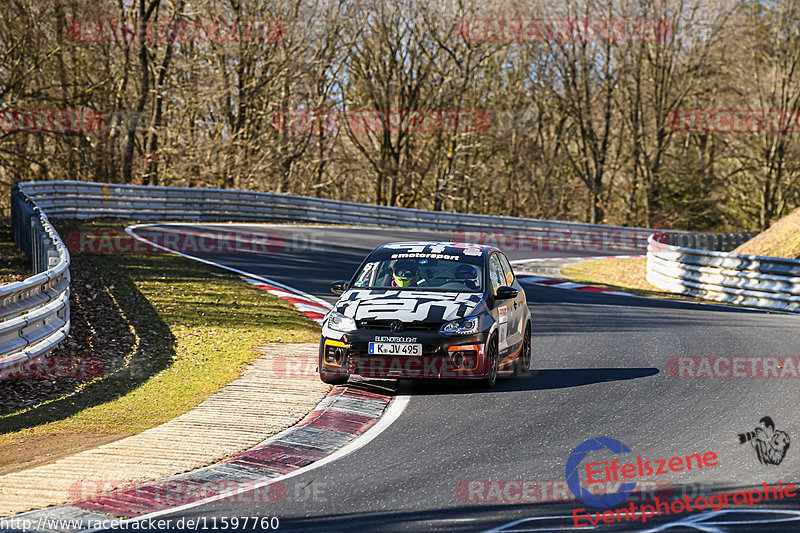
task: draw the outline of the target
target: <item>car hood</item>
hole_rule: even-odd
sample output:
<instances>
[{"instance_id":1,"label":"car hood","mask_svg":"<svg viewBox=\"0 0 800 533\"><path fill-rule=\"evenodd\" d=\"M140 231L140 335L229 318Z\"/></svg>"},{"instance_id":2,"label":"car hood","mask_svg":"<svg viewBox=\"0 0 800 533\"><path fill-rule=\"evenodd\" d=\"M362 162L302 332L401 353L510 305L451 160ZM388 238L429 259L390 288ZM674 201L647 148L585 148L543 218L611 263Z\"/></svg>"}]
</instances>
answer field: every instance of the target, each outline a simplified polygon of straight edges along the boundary
<instances>
[{"instance_id":1,"label":"car hood","mask_svg":"<svg viewBox=\"0 0 800 533\"><path fill-rule=\"evenodd\" d=\"M369 319L380 320L400 320L404 322L445 322L469 316L483 298L482 293L387 290L351 289L344 293L335 306L336 311L355 320Z\"/></svg>"}]
</instances>

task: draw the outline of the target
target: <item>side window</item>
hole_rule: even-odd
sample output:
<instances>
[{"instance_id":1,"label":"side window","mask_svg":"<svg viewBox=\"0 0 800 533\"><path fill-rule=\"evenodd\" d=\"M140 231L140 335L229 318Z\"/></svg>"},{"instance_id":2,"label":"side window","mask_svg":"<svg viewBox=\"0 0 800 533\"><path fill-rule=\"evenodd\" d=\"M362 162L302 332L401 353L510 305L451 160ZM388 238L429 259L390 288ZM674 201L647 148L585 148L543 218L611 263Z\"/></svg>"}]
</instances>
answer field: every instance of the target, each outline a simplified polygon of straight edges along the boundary
<instances>
[{"instance_id":1,"label":"side window","mask_svg":"<svg viewBox=\"0 0 800 533\"><path fill-rule=\"evenodd\" d=\"M505 285L505 274L497 254L491 254L489 261L489 274L493 292L495 293L500 286Z\"/></svg>"},{"instance_id":2,"label":"side window","mask_svg":"<svg viewBox=\"0 0 800 533\"><path fill-rule=\"evenodd\" d=\"M499 256L505 275L505 281L504 285L509 286L513 285L514 277L513 271L509 262L505 255L501 253L495 254Z\"/></svg>"}]
</instances>

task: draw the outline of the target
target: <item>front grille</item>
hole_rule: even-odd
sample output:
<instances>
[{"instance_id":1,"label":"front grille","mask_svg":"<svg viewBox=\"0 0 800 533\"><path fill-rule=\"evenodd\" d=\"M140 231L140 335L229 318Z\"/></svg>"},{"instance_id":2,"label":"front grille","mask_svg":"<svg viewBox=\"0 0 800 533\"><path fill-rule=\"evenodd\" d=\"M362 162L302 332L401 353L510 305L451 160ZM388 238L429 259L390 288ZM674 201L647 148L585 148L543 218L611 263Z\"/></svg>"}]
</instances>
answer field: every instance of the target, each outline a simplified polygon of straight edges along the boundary
<instances>
[{"instance_id":1,"label":"front grille","mask_svg":"<svg viewBox=\"0 0 800 533\"><path fill-rule=\"evenodd\" d=\"M411 322L409 323L403 323L403 330L396 333L402 333L408 331L417 331L434 332L439 330L442 324L437 323ZM395 320L386 320L362 319L357 322L357 327L364 329L377 329L391 331L391 324Z\"/></svg>"}]
</instances>

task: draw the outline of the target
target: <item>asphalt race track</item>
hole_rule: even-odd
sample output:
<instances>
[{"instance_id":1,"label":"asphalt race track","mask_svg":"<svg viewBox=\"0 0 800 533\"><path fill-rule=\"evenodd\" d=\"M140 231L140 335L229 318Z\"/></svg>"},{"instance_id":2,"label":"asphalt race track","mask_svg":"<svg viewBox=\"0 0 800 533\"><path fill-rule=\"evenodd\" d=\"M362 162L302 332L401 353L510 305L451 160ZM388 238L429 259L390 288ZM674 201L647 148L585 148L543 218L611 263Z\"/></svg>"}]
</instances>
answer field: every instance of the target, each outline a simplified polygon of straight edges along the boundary
<instances>
[{"instance_id":1,"label":"asphalt race track","mask_svg":"<svg viewBox=\"0 0 800 533\"><path fill-rule=\"evenodd\" d=\"M261 275L333 302L338 298L329 291L329 283L339 279L349 279L369 251L386 242L403 242L427 240L448 241L464 234L416 230L395 230L366 228L287 225L207 224L196 226L176 223L150 226L136 230L137 234L172 249L252 273ZM499 239L505 239L506 246L500 246L511 260L533 258L599 256L612 254L608 249L586 251L583 247L568 243L548 242L535 245L521 241L517 234L509 232L508 236L489 241L490 236L484 234L482 244L493 244ZM614 254L641 254L643 249L615 248ZM216 238L219 245L211 245L211 238ZM176 238L171 241L164 235L171 235ZM189 235L194 237L193 241L186 240ZM622 245L627 241L618 240Z\"/></svg>"},{"instance_id":2,"label":"asphalt race track","mask_svg":"<svg viewBox=\"0 0 800 533\"><path fill-rule=\"evenodd\" d=\"M800 445L793 444L780 464L761 464L751 443L740 444L736 434L752 431L766 415L793 439L800 438L797 372L794 378L673 378L667 371L669 358L693 356L774 357L799 356L800 317L726 307L574 291L528 285L525 290L534 321L533 373L526 377L502 379L494 390L482 391L461 384L408 386L411 401L397 420L367 445L333 462L287 480L288 496L279 503L250 503L245 494L240 503L212 503L161 516L175 519L268 516L279 517L281 531L482 531L490 529L521 531L553 531L573 528L573 510L598 511L587 504L565 500L565 465L573 449L589 438L610 437L627 445L632 451L618 456L597 451L588 458L636 463L636 456L652 461L715 452L718 464L652 476L664 501L772 484L797 482L800 477ZM383 242L450 238L433 232L346 228L237 226L217 225L218 232L284 231L284 246L271 253L211 253L202 257L278 281L334 302L327 285L333 280L348 279L368 251ZM707 531L800 531L800 521L777 522L800 517L800 495L775 502L756 503L753 510L784 510L757 514L746 505L735 513L677 513L669 516L582 528L606 531L643 531L661 525L671 531L688 531L675 522L703 518ZM607 255L571 251L509 252L510 259L541 256ZM147 229L175 233L209 230L185 224ZM523 498L520 493L524 480L539 488ZM308 244L285 245L289 234Z\"/></svg>"}]
</instances>

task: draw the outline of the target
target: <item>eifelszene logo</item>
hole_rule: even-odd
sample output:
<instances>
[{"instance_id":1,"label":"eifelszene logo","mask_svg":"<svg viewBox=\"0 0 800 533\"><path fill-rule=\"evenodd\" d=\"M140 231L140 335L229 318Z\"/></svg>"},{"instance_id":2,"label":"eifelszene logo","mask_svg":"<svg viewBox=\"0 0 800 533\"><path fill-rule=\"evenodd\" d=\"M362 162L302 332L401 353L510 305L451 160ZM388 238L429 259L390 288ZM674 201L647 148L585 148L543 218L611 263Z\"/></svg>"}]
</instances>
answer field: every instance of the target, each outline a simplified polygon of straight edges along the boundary
<instances>
[{"instance_id":1,"label":"eifelszene logo","mask_svg":"<svg viewBox=\"0 0 800 533\"><path fill-rule=\"evenodd\" d=\"M619 441L608 437L599 437L582 442L572 451L566 465L566 478L568 487L576 497L585 503L597 507L608 507L616 505L626 500L636 487L636 482L621 484L616 492L604 495L595 495L588 489L582 488L579 474L580 466L589 452L607 449L615 454L631 452L630 448ZM587 465L588 473L590 465Z\"/></svg>"},{"instance_id":2,"label":"eifelszene logo","mask_svg":"<svg viewBox=\"0 0 800 533\"><path fill-rule=\"evenodd\" d=\"M760 425L751 431L737 435L741 444L749 441L755 450L759 461L762 464L779 465L784 458L789 448L790 442L790 437L786 432L775 429L775 425L773 421L770 417L766 416L759 421Z\"/></svg>"},{"instance_id":3,"label":"eifelszene logo","mask_svg":"<svg viewBox=\"0 0 800 533\"><path fill-rule=\"evenodd\" d=\"M597 437L585 441L576 447L572 452L566 463L566 477L567 485L575 497L587 504L596 507L609 507L618 505L629 497L636 487L636 480L664 474L713 466L717 466L717 454L711 450L702 454L696 453L684 456L675 456L663 459L644 460L640 455L631 462L622 464L619 458L608 461L583 462L587 455L592 452L605 450L618 454L631 452L629 447L617 440L607 437ZM613 486L614 482L618 484L615 492L602 493L603 487ZM581 483L580 470L585 470L587 488Z\"/></svg>"}]
</instances>

